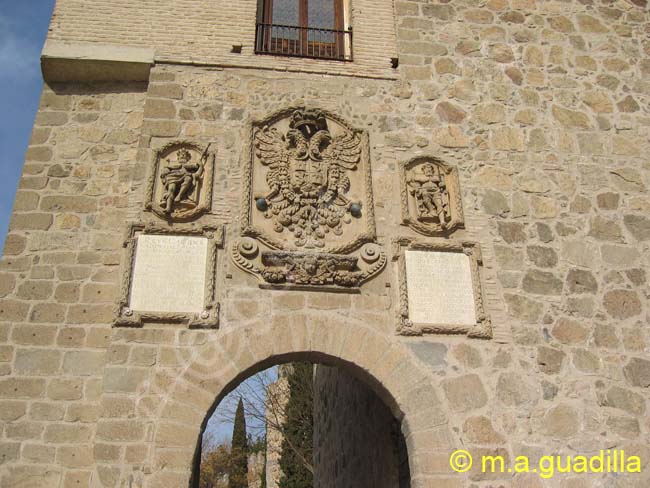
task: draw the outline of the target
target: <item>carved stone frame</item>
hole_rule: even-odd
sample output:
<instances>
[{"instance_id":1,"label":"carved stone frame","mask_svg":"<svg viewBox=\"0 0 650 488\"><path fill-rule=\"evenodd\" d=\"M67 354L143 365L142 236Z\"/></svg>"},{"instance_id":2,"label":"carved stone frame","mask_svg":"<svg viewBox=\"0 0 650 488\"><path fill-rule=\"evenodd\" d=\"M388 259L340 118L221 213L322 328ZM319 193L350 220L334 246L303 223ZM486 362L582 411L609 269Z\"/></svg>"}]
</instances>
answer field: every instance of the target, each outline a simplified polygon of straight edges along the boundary
<instances>
[{"instance_id":1,"label":"carved stone frame","mask_svg":"<svg viewBox=\"0 0 650 488\"><path fill-rule=\"evenodd\" d=\"M215 162L215 153L209 150L209 145L205 147L193 142L185 140L178 140L167 143L155 152L147 183L145 199L145 210L150 211L163 219L170 221L184 222L195 219L201 215L210 211L212 204L213 182ZM208 150L204 168L203 179L201 186L201 193L198 205L194 208L189 210L172 212L171 214L165 213L162 207L155 198L156 188L160 183L158 179L160 172L160 167L163 155L176 149L188 148L202 154Z\"/></svg>"},{"instance_id":2,"label":"carved stone frame","mask_svg":"<svg viewBox=\"0 0 650 488\"><path fill-rule=\"evenodd\" d=\"M431 236L445 236L450 234L457 229L464 228L464 218L458 171L456 167L448 165L439 159L434 157L424 155L413 158L399 164L401 200L401 210L402 224L410 227L417 232ZM445 229L437 224L429 224L419 221L416 216L411 214L409 202L410 199L407 181L407 173L412 169L418 165L427 162L432 163L444 171L445 180L450 199L450 209L451 220Z\"/></svg>"},{"instance_id":3,"label":"carved stone frame","mask_svg":"<svg viewBox=\"0 0 650 488\"><path fill-rule=\"evenodd\" d=\"M253 167L255 160L254 142L256 131L267 125L271 125L288 116L296 110L306 108L301 106L294 106L278 111L262 120L255 120L250 124L248 132L250 136L247 141L243 153L247 159L244 164L243 180L241 226L241 235L258 239L271 248L281 250L300 250L277 239L253 225L253 210L254 206L253 197ZM317 252L337 254L347 254L358 248L365 243L376 242L376 232L371 170L369 137L366 131L354 128L341 118L326 110L317 108L328 117L359 137L361 144L362 179L365 185L363 205L366 217L366 227L355 239L350 242L336 246L325 247Z\"/></svg>"},{"instance_id":4,"label":"carved stone frame","mask_svg":"<svg viewBox=\"0 0 650 488\"><path fill-rule=\"evenodd\" d=\"M125 258L118 302L115 315L114 326L131 327L142 327L145 322L186 323L190 328L218 328L220 304L216 300L215 296L217 263L217 248L223 248L224 240L224 225L196 227L195 226L173 227L162 226L152 223L143 223L139 222L130 224L127 229L123 245L125 249ZM188 236L204 237L208 238L208 250L206 262L206 272L204 310L200 313L180 312L158 312L144 311L140 312L129 308L130 293L135 262L137 236L141 234L151 235Z\"/></svg>"},{"instance_id":5,"label":"carved stone frame","mask_svg":"<svg viewBox=\"0 0 650 488\"><path fill-rule=\"evenodd\" d=\"M492 324L484 308L480 268L482 264L482 256L480 247L477 243L464 241L448 241L444 240L429 242L405 237L401 237L393 240L393 261L397 261L398 265L399 295L399 309L397 315L397 333L402 335L445 334L464 334L469 337L487 339L492 338ZM409 318L409 309L406 267L405 250L448 252L465 253L469 258L477 323L474 325L413 323Z\"/></svg>"}]
</instances>

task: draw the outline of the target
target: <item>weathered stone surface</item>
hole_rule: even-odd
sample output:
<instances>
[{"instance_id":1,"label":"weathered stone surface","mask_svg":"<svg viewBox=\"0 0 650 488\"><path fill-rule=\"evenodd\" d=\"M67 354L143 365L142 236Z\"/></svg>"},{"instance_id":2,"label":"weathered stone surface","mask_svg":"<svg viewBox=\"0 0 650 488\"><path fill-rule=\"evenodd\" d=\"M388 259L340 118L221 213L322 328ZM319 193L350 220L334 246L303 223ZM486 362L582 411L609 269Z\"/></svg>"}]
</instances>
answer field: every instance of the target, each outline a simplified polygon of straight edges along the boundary
<instances>
[{"instance_id":1,"label":"weathered stone surface","mask_svg":"<svg viewBox=\"0 0 650 488\"><path fill-rule=\"evenodd\" d=\"M479 122L486 124L493 124L501 122L505 119L505 110L501 104L491 104L478 105L473 112L473 118Z\"/></svg>"},{"instance_id":2,"label":"weathered stone surface","mask_svg":"<svg viewBox=\"0 0 650 488\"><path fill-rule=\"evenodd\" d=\"M446 360L447 348L444 344L425 342L420 342L416 343L410 343L409 347L416 355L420 359L428 366L434 368L447 366Z\"/></svg>"},{"instance_id":3,"label":"weathered stone surface","mask_svg":"<svg viewBox=\"0 0 650 488\"><path fill-rule=\"evenodd\" d=\"M552 105L552 113L555 119L563 126L570 129L588 129L591 125L586 114L578 111L568 109L557 105Z\"/></svg>"},{"instance_id":4,"label":"weathered stone surface","mask_svg":"<svg viewBox=\"0 0 650 488\"><path fill-rule=\"evenodd\" d=\"M640 107L634 98L630 94L617 103L617 107L620 112L629 113L637 112L640 108Z\"/></svg>"},{"instance_id":5,"label":"weathered stone surface","mask_svg":"<svg viewBox=\"0 0 650 488\"><path fill-rule=\"evenodd\" d=\"M80 196L47 196L42 199L40 206L41 210L47 211L66 212L75 212L86 213L95 211L97 208L97 201L92 198Z\"/></svg>"},{"instance_id":6,"label":"weathered stone surface","mask_svg":"<svg viewBox=\"0 0 650 488\"><path fill-rule=\"evenodd\" d=\"M616 434L622 437L630 439L636 438L639 435L640 431L639 421L635 418L631 417L627 417L610 416L607 420L607 426Z\"/></svg>"},{"instance_id":7,"label":"weathered stone surface","mask_svg":"<svg viewBox=\"0 0 650 488\"><path fill-rule=\"evenodd\" d=\"M598 289L598 284L594 276L590 271L576 268L574 268L569 270L566 281L567 290L571 293L595 293Z\"/></svg>"},{"instance_id":8,"label":"weathered stone surface","mask_svg":"<svg viewBox=\"0 0 650 488\"><path fill-rule=\"evenodd\" d=\"M455 411L465 412L479 408L485 405L487 401L487 395L479 376L474 374L471 374L455 378L444 380L442 385L451 409Z\"/></svg>"},{"instance_id":9,"label":"weathered stone surface","mask_svg":"<svg viewBox=\"0 0 650 488\"><path fill-rule=\"evenodd\" d=\"M61 478L61 470L56 468L39 467L27 465L23 466L13 466L9 468L0 479L5 486L10 486L13 488L50 488L54 486L58 486Z\"/></svg>"},{"instance_id":10,"label":"weathered stone surface","mask_svg":"<svg viewBox=\"0 0 650 488\"><path fill-rule=\"evenodd\" d=\"M650 219L644 216L636 215L626 215L624 218L624 224L628 231L632 234L634 238L640 241L646 241L650 240Z\"/></svg>"},{"instance_id":11,"label":"weathered stone surface","mask_svg":"<svg viewBox=\"0 0 650 488\"><path fill-rule=\"evenodd\" d=\"M540 368L540 370L547 374L558 374L562 368L566 354L560 350L559 350L548 347L539 347L537 353L537 362Z\"/></svg>"},{"instance_id":12,"label":"weathered stone surface","mask_svg":"<svg viewBox=\"0 0 650 488\"><path fill-rule=\"evenodd\" d=\"M601 405L618 409L623 410L633 415L642 415L646 409L645 401L642 396L630 390L616 386L613 386L608 389L604 396L600 398Z\"/></svg>"},{"instance_id":13,"label":"weathered stone surface","mask_svg":"<svg viewBox=\"0 0 650 488\"><path fill-rule=\"evenodd\" d=\"M514 222L498 221L498 230L499 234L505 242L509 244L525 242L527 238L525 231L525 227L522 223Z\"/></svg>"},{"instance_id":14,"label":"weathered stone surface","mask_svg":"<svg viewBox=\"0 0 650 488\"><path fill-rule=\"evenodd\" d=\"M500 215L502 216L508 213L510 209L508 202L506 198L502 193L491 190L487 190L484 195L482 202L482 206L486 213L493 215Z\"/></svg>"},{"instance_id":15,"label":"weathered stone surface","mask_svg":"<svg viewBox=\"0 0 650 488\"><path fill-rule=\"evenodd\" d=\"M481 445L499 445L503 444L505 440L503 436L497 432L495 430L491 422L487 417L481 416L468 418L463 425L463 432L467 437L470 442Z\"/></svg>"},{"instance_id":16,"label":"weathered stone surface","mask_svg":"<svg viewBox=\"0 0 650 488\"><path fill-rule=\"evenodd\" d=\"M505 294L504 297L508 305L509 312L516 317L527 322L537 322L541 316L543 309L543 305L539 302L533 300L521 295Z\"/></svg>"},{"instance_id":17,"label":"weathered stone surface","mask_svg":"<svg viewBox=\"0 0 650 488\"><path fill-rule=\"evenodd\" d=\"M583 373L594 374L598 372L600 368L600 358L595 354L587 350L579 349L574 351L572 360L573 364L577 370L583 372Z\"/></svg>"},{"instance_id":18,"label":"weathered stone surface","mask_svg":"<svg viewBox=\"0 0 650 488\"><path fill-rule=\"evenodd\" d=\"M490 58L500 63L509 63L515 60L514 54L510 46L506 44L496 44L490 47Z\"/></svg>"},{"instance_id":19,"label":"weathered stone surface","mask_svg":"<svg viewBox=\"0 0 650 488\"><path fill-rule=\"evenodd\" d=\"M596 18L589 15L583 14L579 14L577 17L578 25L580 30L587 33L605 33L609 30Z\"/></svg>"},{"instance_id":20,"label":"weathered stone surface","mask_svg":"<svg viewBox=\"0 0 650 488\"><path fill-rule=\"evenodd\" d=\"M636 292L629 290L613 290L605 293L603 303L608 313L613 317L617 319L625 319L639 315L641 312L641 303Z\"/></svg>"},{"instance_id":21,"label":"weathered stone surface","mask_svg":"<svg viewBox=\"0 0 650 488\"><path fill-rule=\"evenodd\" d=\"M525 404L529 404L535 401L536 396L529 384L528 385L520 373L509 372L500 374L497 382L496 389L497 398L505 405L511 407L516 407Z\"/></svg>"},{"instance_id":22,"label":"weathered stone surface","mask_svg":"<svg viewBox=\"0 0 650 488\"><path fill-rule=\"evenodd\" d=\"M533 269L526 272L523 279L522 286L524 290L530 293L542 295L560 295L563 289L563 282L552 273Z\"/></svg>"},{"instance_id":23,"label":"weathered stone surface","mask_svg":"<svg viewBox=\"0 0 650 488\"><path fill-rule=\"evenodd\" d=\"M623 369L624 374L626 379L631 386L646 388L650 386L650 361L639 358L631 358Z\"/></svg>"},{"instance_id":24,"label":"weathered stone surface","mask_svg":"<svg viewBox=\"0 0 650 488\"><path fill-rule=\"evenodd\" d=\"M590 226L589 235L599 240L608 241L620 241L622 238L622 233L620 228L616 221L599 216L595 216L591 221Z\"/></svg>"},{"instance_id":25,"label":"weathered stone surface","mask_svg":"<svg viewBox=\"0 0 650 488\"><path fill-rule=\"evenodd\" d=\"M440 118L444 122L455 123L459 123L466 117L466 113L461 109L453 104L448 102L440 102L436 108L436 112Z\"/></svg>"},{"instance_id":26,"label":"weathered stone surface","mask_svg":"<svg viewBox=\"0 0 650 488\"><path fill-rule=\"evenodd\" d=\"M554 17L549 17L548 20L549 25L554 29L559 31L563 33L570 33L575 31L575 28L571 20L564 16L558 16Z\"/></svg>"},{"instance_id":27,"label":"weathered stone surface","mask_svg":"<svg viewBox=\"0 0 650 488\"><path fill-rule=\"evenodd\" d=\"M563 318L558 321L553 327L552 332L553 337L565 344L583 344L589 336L590 330L579 322L574 320Z\"/></svg>"},{"instance_id":28,"label":"weathered stone surface","mask_svg":"<svg viewBox=\"0 0 650 488\"><path fill-rule=\"evenodd\" d=\"M435 63L435 67L436 71L439 75L448 74L461 75L461 70L456 63L452 58L440 58Z\"/></svg>"},{"instance_id":29,"label":"weathered stone surface","mask_svg":"<svg viewBox=\"0 0 650 488\"><path fill-rule=\"evenodd\" d=\"M106 360L106 353L102 351L72 351L65 354L63 362L63 369L66 373L78 376L93 375L97 375L101 374Z\"/></svg>"},{"instance_id":30,"label":"weathered stone surface","mask_svg":"<svg viewBox=\"0 0 650 488\"><path fill-rule=\"evenodd\" d=\"M448 126L440 129L435 129L433 133L433 140L438 144L444 147L456 148L469 146L469 139L458 126Z\"/></svg>"},{"instance_id":31,"label":"weathered stone surface","mask_svg":"<svg viewBox=\"0 0 650 488\"><path fill-rule=\"evenodd\" d=\"M40 375L51 375L57 372L60 368L61 354L59 351L32 349L20 349L16 352L15 365L15 369L18 374L33 376Z\"/></svg>"},{"instance_id":32,"label":"weathered stone surface","mask_svg":"<svg viewBox=\"0 0 650 488\"><path fill-rule=\"evenodd\" d=\"M529 246L526 248L528 257L536 266L543 268L551 268L556 266L558 262L558 258L557 254L554 249L549 247L539 246Z\"/></svg>"},{"instance_id":33,"label":"weathered stone surface","mask_svg":"<svg viewBox=\"0 0 650 488\"><path fill-rule=\"evenodd\" d=\"M547 411L544 420L544 427L546 434L554 438L568 438L577 434L580 430L580 417L576 409L569 405L561 404Z\"/></svg>"},{"instance_id":34,"label":"weathered stone surface","mask_svg":"<svg viewBox=\"0 0 650 488\"><path fill-rule=\"evenodd\" d=\"M495 150L514 151L524 151L525 147L524 133L521 129L512 127L504 127L506 128L495 129L492 133L492 140Z\"/></svg>"}]
</instances>

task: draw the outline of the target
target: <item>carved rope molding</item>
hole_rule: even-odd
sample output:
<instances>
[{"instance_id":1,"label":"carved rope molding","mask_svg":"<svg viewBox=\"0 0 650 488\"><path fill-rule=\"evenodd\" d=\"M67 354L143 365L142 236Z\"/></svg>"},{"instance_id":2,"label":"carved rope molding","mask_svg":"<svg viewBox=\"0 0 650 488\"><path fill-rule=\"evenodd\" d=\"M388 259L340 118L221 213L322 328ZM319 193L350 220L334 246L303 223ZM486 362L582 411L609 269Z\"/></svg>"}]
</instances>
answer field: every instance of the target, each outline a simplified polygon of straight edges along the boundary
<instances>
[{"instance_id":1,"label":"carved rope molding","mask_svg":"<svg viewBox=\"0 0 650 488\"><path fill-rule=\"evenodd\" d=\"M125 257L118 301L116 305L114 327L142 327L145 322L185 323L191 328L218 328L220 305L216 300L216 287L217 253L218 248L223 248L225 231L223 225L213 226L200 226L189 225L169 227L153 223L135 222L128 226L123 244ZM161 312L132 310L129 305L136 252L137 235L150 235L187 236L204 237L208 239L208 249L206 263L206 278L204 286L204 304L203 311L199 313L181 312Z\"/></svg>"},{"instance_id":2,"label":"carved rope molding","mask_svg":"<svg viewBox=\"0 0 650 488\"><path fill-rule=\"evenodd\" d=\"M477 243L465 241L436 241L430 242L404 237L392 240L393 256L393 261L397 261L398 269L399 303L397 314L397 334L408 336L420 336L424 334L463 334L473 338L492 339L492 323L485 310L482 289L480 268L482 264L482 256L480 247ZM475 311L477 323L472 325L414 323L409 317L408 282L407 284L405 250L422 251L453 252L461 252L469 256Z\"/></svg>"}]
</instances>

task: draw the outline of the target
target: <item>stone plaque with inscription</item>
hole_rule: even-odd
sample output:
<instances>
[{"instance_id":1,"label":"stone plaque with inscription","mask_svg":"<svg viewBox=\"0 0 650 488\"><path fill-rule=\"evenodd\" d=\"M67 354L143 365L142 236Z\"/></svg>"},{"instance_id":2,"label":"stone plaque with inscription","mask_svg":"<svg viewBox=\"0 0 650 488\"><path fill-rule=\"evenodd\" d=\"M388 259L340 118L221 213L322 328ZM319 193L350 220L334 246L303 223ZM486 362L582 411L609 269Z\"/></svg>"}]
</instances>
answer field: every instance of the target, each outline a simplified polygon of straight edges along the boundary
<instances>
[{"instance_id":1,"label":"stone plaque with inscription","mask_svg":"<svg viewBox=\"0 0 650 488\"><path fill-rule=\"evenodd\" d=\"M409 317L413 322L427 324L446 324L473 325L477 322L475 307L475 302L469 256L462 253L457 253L426 251L407 251L405 253L409 311Z\"/></svg>"},{"instance_id":2,"label":"stone plaque with inscription","mask_svg":"<svg viewBox=\"0 0 650 488\"><path fill-rule=\"evenodd\" d=\"M492 328L490 320L484 309L482 291L480 270L482 263L480 248L475 242L446 240L426 241L405 237L394 240L394 260L398 261L399 269L399 295L398 332L403 335L420 335L428 333L463 334L478 338L492 338Z\"/></svg>"},{"instance_id":3,"label":"stone plaque with inscription","mask_svg":"<svg viewBox=\"0 0 650 488\"><path fill-rule=\"evenodd\" d=\"M206 273L206 262L208 255L208 238L198 236L148 235L142 234L137 237L130 294L129 306L132 310L150 312L176 312L199 313L204 309Z\"/></svg>"}]
</instances>

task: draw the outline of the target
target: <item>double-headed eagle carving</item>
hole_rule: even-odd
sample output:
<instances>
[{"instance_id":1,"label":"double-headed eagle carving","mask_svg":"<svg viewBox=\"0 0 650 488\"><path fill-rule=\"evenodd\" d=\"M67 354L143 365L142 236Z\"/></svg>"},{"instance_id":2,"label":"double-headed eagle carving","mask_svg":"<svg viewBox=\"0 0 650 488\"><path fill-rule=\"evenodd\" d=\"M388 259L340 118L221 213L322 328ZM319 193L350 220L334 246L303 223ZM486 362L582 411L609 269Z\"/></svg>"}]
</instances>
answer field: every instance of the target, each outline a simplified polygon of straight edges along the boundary
<instances>
[{"instance_id":1,"label":"double-headed eagle carving","mask_svg":"<svg viewBox=\"0 0 650 488\"><path fill-rule=\"evenodd\" d=\"M254 198L258 210L264 212L265 217L273 220L275 232L281 232L286 229L293 233L297 247L320 248L325 246L324 240L327 233L343 234L343 225L351 222L351 217L361 217L361 203L352 201L345 196L352 186L347 172L357 170L361 152L361 141L351 130L334 137L328 129L326 117L322 111L298 109L291 114L288 131L284 134L274 127L265 126L255 133L255 153L260 162L269 168L266 178L268 193Z\"/></svg>"}]
</instances>

